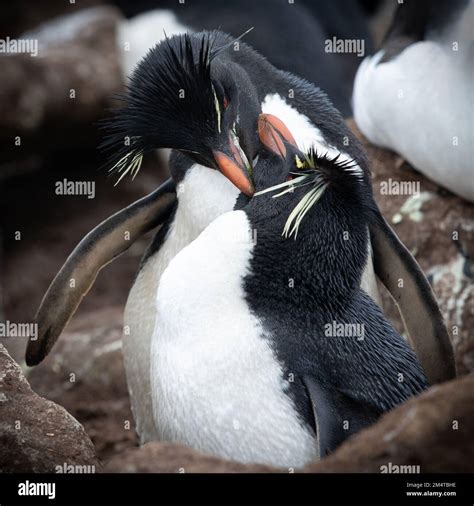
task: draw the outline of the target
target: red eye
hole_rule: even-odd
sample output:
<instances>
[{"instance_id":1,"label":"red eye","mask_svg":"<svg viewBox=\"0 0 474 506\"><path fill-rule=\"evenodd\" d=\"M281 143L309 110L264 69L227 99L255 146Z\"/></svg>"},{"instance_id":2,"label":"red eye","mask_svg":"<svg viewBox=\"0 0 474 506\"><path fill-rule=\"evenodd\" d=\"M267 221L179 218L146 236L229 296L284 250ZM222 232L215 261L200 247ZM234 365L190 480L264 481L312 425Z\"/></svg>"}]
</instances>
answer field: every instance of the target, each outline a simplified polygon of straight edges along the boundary
<instances>
[{"instance_id":1,"label":"red eye","mask_svg":"<svg viewBox=\"0 0 474 506\"><path fill-rule=\"evenodd\" d=\"M229 104L227 97L224 96L223 103L224 108L227 109L227 108Z\"/></svg>"}]
</instances>

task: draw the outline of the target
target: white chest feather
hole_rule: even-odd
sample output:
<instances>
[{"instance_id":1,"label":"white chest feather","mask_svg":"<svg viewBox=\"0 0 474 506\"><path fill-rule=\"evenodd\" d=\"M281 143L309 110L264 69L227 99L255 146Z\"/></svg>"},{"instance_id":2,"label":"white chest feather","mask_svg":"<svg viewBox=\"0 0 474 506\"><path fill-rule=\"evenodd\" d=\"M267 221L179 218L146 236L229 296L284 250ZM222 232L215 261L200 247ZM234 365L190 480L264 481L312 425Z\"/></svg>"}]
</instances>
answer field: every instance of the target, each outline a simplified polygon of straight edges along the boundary
<instances>
[{"instance_id":1,"label":"white chest feather","mask_svg":"<svg viewBox=\"0 0 474 506\"><path fill-rule=\"evenodd\" d=\"M152 413L151 394L149 375L150 365L150 344L155 322L156 307L155 300L160 277L174 256L198 236L201 231L218 216L232 209L239 191L217 171L195 164L187 173L183 181L178 187L178 197L179 203L176 214L165 239L159 250L149 259L140 271L130 292L125 309L123 349L127 379L137 431L139 435L141 443L157 439Z\"/></svg>"},{"instance_id":2,"label":"white chest feather","mask_svg":"<svg viewBox=\"0 0 474 506\"><path fill-rule=\"evenodd\" d=\"M177 441L216 455L245 462L262 462L285 466L298 466L317 456L316 442L312 435L300 422L290 399L284 392L286 387L281 368L255 316L251 314L244 298L242 280L247 270L253 246L249 233L248 221L244 212L238 211L225 214L213 222L199 237L172 260L161 278L156 300L157 316L151 351L152 355L151 373L154 413L160 439Z\"/></svg>"}]
</instances>

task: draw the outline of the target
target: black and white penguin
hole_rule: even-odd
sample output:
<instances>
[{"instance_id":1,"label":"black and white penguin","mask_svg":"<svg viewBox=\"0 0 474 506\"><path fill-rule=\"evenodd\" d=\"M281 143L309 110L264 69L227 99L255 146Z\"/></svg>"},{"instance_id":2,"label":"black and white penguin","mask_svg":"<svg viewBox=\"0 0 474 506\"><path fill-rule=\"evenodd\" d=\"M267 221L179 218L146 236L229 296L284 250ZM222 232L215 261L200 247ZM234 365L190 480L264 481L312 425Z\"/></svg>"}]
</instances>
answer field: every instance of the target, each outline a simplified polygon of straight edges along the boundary
<instances>
[{"instance_id":1,"label":"black and white penguin","mask_svg":"<svg viewBox=\"0 0 474 506\"><path fill-rule=\"evenodd\" d=\"M312 148L331 158L338 156L340 161L354 160L361 167L367 167L367 162L359 144L347 128L341 116L320 90L294 75L276 69L242 41L234 51L234 39L220 32L211 32L171 38L150 51L133 76L126 105L114 120L110 144L114 149L114 159L122 175L128 171L136 171L143 152L164 147L175 149L170 159L170 169L174 182L167 182L152 194L107 220L88 235L71 255L49 288L37 315L39 339L28 344L27 359L28 364L38 363L49 351L102 267L126 249L141 233L162 224L143 261L126 305L124 323L124 356L136 425L142 443L157 437L151 410L151 397L149 377L149 352L156 311L154 299L161 275L172 258L199 235L217 216L233 209L240 189L249 194L253 192L249 178L260 141L259 130L264 143L270 146L269 128L304 152ZM430 287L415 261L378 213L378 219L371 222L370 229L376 273L394 296L401 309L410 339L431 382L447 379L455 373L448 336ZM362 286L375 301L379 298L369 249ZM173 186L177 184L177 204L172 198ZM70 290L70 278L76 279L75 289ZM124 240L124 229L131 235Z\"/></svg>"},{"instance_id":2,"label":"black and white penguin","mask_svg":"<svg viewBox=\"0 0 474 506\"><path fill-rule=\"evenodd\" d=\"M467 200L474 201L473 153L474 131L472 124L474 87L472 73L474 62L474 38L472 32L474 20L474 2L470 0L406 0L398 6L391 26L380 51L374 56L365 59L359 69L355 80L353 96L354 117L363 134L374 144L397 152L424 175Z\"/></svg>"},{"instance_id":3,"label":"black and white penguin","mask_svg":"<svg viewBox=\"0 0 474 506\"><path fill-rule=\"evenodd\" d=\"M373 218L373 205L367 174L358 166L346 161L314 153L302 154L280 139L284 156L261 154L254 172L257 191L268 189L250 200L241 196L235 210L218 217L196 239L173 258L161 277L155 300L157 315L151 348L151 385L155 420L159 440L178 442L221 457L243 462L256 462L285 467L299 467L332 451L347 437L374 422L379 415L425 389L427 381L413 351L387 320L378 306L359 286L367 259L368 225Z\"/></svg>"}]
</instances>

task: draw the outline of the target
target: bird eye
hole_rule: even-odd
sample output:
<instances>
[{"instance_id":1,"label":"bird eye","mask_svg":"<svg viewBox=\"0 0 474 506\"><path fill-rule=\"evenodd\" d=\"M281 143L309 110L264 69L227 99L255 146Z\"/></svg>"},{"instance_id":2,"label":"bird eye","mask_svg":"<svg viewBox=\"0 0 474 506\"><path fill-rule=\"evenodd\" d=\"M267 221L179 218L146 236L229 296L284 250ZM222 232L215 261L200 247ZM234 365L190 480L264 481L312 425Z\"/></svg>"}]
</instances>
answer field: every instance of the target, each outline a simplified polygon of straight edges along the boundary
<instances>
[{"instance_id":1,"label":"bird eye","mask_svg":"<svg viewBox=\"0 0 474 506\"><path fill-rule=\"evenodd\" d=\"M224 96L223 101L224 110L225 108L226 110L229 104L229 102L226 96Z\"/></svg>"}]
</instances>

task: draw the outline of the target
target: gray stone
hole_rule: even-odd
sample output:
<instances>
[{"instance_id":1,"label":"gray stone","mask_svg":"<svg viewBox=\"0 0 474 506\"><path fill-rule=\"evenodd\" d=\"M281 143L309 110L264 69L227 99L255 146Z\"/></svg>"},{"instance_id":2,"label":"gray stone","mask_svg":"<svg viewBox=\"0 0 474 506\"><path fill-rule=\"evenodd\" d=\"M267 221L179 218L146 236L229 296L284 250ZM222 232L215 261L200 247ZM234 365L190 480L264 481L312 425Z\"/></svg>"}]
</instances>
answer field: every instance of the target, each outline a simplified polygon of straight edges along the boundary
<instances>
[{"instance_id":1,"label":"gray stone","mask_svg":"<svg viewBox=\"0 0 474 506\"><path fill-rule=\"evenodd\" d=\"M93 466L97 464L92 443L80 423L62 407L37 395L31 388L20 368L9 355L4 347L0 344L0 472L56 472L58 466Z\"/></svg>"}]
</instances>

